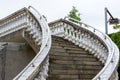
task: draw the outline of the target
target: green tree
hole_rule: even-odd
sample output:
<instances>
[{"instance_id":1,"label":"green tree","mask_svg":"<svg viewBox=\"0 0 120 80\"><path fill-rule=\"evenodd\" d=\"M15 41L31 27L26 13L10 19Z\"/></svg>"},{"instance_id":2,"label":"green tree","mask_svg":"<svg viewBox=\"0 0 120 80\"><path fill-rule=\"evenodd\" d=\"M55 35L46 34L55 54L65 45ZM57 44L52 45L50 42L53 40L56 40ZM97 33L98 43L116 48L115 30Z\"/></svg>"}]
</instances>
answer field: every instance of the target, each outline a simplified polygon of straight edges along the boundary
<instances>
[{"instance_id":1,"label":"green tree","mask_svg":"<svg viewBox=\"0 0 120 80\"><path fill-rule=\"evenodd\" d=\"M120 32L115 33L109 34L109 35L112 40L118 47L120 50Z\"/></svg>"},{"instance_id":2,"label":"green tree","mask_svg":"<svg viewBox=\"0 0 120 80\"><path fill-rule=\"evenodd\" d=\"M68 16L70 21L72 21L78 23L78 21L81 21L80 14L78 10L77 10L75 6L73 6L71 11L70 11Z\"/></svg>"},{"instance_id":3,"label":"green tree","mask_svg":"<svg viewBox=\"0 0 120 80\"><path fill-rule=\"evenodd\" d=\"M119 24L115 24L113 27L113 29L119 29L119 33L120 31L120 25Z\"/></svg>"}]
</instances>

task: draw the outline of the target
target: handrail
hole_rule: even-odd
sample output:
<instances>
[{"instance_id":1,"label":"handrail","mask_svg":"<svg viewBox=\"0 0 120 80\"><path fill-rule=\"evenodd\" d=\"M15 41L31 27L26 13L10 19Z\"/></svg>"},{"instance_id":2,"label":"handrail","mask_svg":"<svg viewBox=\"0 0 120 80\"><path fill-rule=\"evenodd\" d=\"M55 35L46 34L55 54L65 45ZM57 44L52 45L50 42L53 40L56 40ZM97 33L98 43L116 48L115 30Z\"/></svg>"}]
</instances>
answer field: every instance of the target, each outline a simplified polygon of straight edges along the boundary
<instances>
[{"instance_id":1,"label":"handrail","mask_svg":"<svg viewBox=\"0 0 120 80\"><path fill-rule=\"evenodd\" d=\"M48 53L50 49L51 45L51 35L50 30L47 23L46 22L43 16L41 15L40 14L34 7L30 6L27 8L29 9L25 8L21 9L23 10L18 11L11 15L6 18L5 19L4 23L2 24L1 22L0 27L2 26L6 26L6 24L9 25L10 21L12 22L13 20L13 22L16 21L16 18L17 16L17 21L18 20L20 19L18 17L22 17L21 16L21 14L24 14L24 16L22 16L23 18L24 17L26 22L24 23L27 23L28 17L29 16L30 16L37 21L37 22L39 26L38 26L40 29L41 32L42 30L42 42L40 46L40 51L38 53L28 65L12 80L22 80L31 79L35 77L35 76L39 71L40 66L44 67L45 62L44 61L48 59ZM18 29L15 29L16 30L23 28L30 27L26 24L25 24L26 26L21 27L20 25ZM8 30L8 32L12 32L10 31L11 29L11 25L10 27L8 26L10 28L10 30ZM47 74L43 75L42 77L45 77L46 79L45 75L47 76ZM12 20L12 17L13 15L17 15L14 17L13 18ZM13 27L14 29L14 27L16 28L16 23ZM40 34L36 32L38 34L36 35L41 35L41 34ZM4 34L5 32L7 30L4 30ZM9 18L11 19L6 19ZM29 25L29 22L28 23ZM18 27L18 24L17 25ZM23 36L24 38L24 35ZM48 65L47 66L48 68Z\"/></svg>"},{"instance_id":2,"label":"handrail","mask_svg":"<svg viewBox=\"0 0 120 80\"><path fill-rule=\"evenodd\" d=\"M34 7L30 6L29 5L28 9L32 8L41 18L41 15Z\"/></svg>"},{"instance_id":3,"label":"handrail","mask_svg":"<svg viewBox=\"0 0 120 80\"><path fill-rule=\"evenodd\" d=\"M114 71L115 71L117 65L118 61L115 61L113 62L113 58L116 56L114 55L115 53L119 55L118 53L119 53L117 50L118 50L115 46L114 48L114 43L112 41L108 36L97 29L95 29L95 28L88 25L79 21L74 20L75 22L73 22L66 19L69 19L69 17L65 17L64 20L62 19L59 20L59 23L61 21L62 22L64 23L62 24L67 23L69 24L70 22L70 26L72 22L73 23L72 26L73 27L76 29L80 29L79 28L87 32L95 34L92 36L94 37L95 36L99 38L100 41L104 46L107 50L106 55L107 53L107 57L104 63L104 67L102 69L93 79L93 80L97 80L98 79L102 76L103 78L105 76L105 72L109 69L110 70L109 73L110 71L109 76L108 74L106 80L107 80L112 76L113 72ZM116 64L116 65L112 65L111 62L112 62ZM108 68L111 66L112 66L112 69ZM75 23L76 21L78 23ZM53 22L52 24L54 24ZM116 49L116 52L115 51Z\"/></svg>"},{"instance_id":4,"label":"handrail","mask_svg":"<svg viewBox=\"0 0 120 80\"><path fill-rule=\"evenodd\" d=\"M31 74L36 74L33 72L37 72L34 70L37 70L47 56L51 45L51 36L49 28L43 17L42 17L36 9L31 6L28 7L29 10L28 11L33 14L34 16L38 21L38 23L40 23L42 30L42 44L39 52L38 53L30 63L12 80L24 79L28 79L29 78L30 79L31 78ZM32 11L30 10L33 9L36 13L37 11L37 15L35 15L36 14ZM39 62L38 64L38 59L37 61L38 57L40 59ZM25 72L30 71L27 73ZM28 70L31 69L31 71Z\"/></svg>"},{"instance_id":5,"label":"handrail","mask_svg":"<svg viewBox=\"0 0 120 80\"><path fill-rule=\"evenodd\" d=\"M92 27L87 25L87 26L88 27L82 27L88 29L89 31L89 27L93 29L92 33L93 31L97 36L101 37L101 39L106 43L108 50L108 54L109 52L108 58L106 62L104 67L103 68L93 79L94 80L100 79L98 78L106 71L109 66L110 62L111 64L112 58L115 56L113 55L115 51L114 52L115 48L114 45L111 39L105 34L104 34L100 31ZM96 31L99 32L104 36L106 37L102 38L100 35L96 34ZM76 21L80 24L82 24L86 25L86 24L80 22L76 20L74 21ZM108 78L112 77L111 76L112 74L111 72L111 75L110 74ZM106 39L110 40L109 41L109 42L108 44ZM116 66L118 65L113 65ZM114 69L116 68L115 66ZM112 73L113 71L114 71L113 69ZM110 43L110 44L109 45L109 43ZM117 48L117 50L118 50L118 49ZM117 53L118 53L118 52L117 51ZM116 63L117 63L117 62L116 61Z\"/></svg>"}]
</instances>

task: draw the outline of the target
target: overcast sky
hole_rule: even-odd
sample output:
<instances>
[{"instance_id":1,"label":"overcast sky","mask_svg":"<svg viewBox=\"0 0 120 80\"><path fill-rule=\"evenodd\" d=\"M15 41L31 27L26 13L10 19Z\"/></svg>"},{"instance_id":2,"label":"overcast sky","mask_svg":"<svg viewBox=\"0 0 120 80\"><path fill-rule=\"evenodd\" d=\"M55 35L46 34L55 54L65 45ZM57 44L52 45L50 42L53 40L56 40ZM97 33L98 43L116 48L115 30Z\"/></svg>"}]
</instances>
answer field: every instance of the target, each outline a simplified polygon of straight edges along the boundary
<instances>
[{"instance_id":1,"label":"overcast sky","mask_svg":"<svg viewBox=\"0 0 120 80\"><path fill-rule=\"evenodd\" d=\"M119 7L120 3L120 0L1 0L0 3L0 19L20 9L24 7L28 7L30 5L37 9L39 12L47 17L49 23L50 22L60 18L63 18L68 15L70 11L72 8L72 6L74 6L78 9L81 14L81 16L82 22L87 23L87 24L97 28L98 29L104 32L104 27L105 23L103 22L105 22L104 17L104 8L107 7L110 12L111 12L114 17L120 18L120 11ZM109 27L109 33L112 32L111 27Z\"/></svg>"}]
</instances>

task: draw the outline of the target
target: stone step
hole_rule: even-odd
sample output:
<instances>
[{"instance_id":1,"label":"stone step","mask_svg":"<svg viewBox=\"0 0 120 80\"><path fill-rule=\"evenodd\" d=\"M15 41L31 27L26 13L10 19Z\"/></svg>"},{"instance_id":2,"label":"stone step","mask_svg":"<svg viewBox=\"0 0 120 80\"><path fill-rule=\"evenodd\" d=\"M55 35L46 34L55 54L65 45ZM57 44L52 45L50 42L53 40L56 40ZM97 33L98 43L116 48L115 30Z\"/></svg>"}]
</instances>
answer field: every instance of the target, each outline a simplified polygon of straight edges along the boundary
<instances>
[{"instance_id":1,"label":"stone step","mask_svg":"<svg viewBox=\"0 0 120 80\"><path fill-rule=\"evenodd\" d=\"M63 45L61 46L56 45L52 45L52 49L56 48L60 49L59 48L70 50L74 50L83 51L83 48L78 48L78 46L72 46L72 47L64 45L66 46Z\"/></svg>"},{"instance_id":2,"label":"stone step","mask_svg":"<svg viewBox=\"0 0 120 80\"><path fill-rule=\"evenodd\" d=\"M72 69L63 69L59 70L61 69L57 70L56 69L52 70L51 69L49 70L52 76L53 74L62 75L66 75L64 74L73 75L79 75L77 74L86 75L94 75L99 72L97 71L99 70L90 71L92 70L86 70Z\"/></svg>"},{"instance_id":3,"label":"stone step","mask_svg":"<svg viewBox=\"0 0 120 80\"><path fill-rule=\"evenodd\" d=\"M57 60L62 60L60 59L65 60L72 60L85 61L96 61L98 59L94 58L93 58L89 56L85 57L81 56L83 57L78 56L74 57L72 56L68 56L62 55L64 56L57 55L53 56L55 55L50 55L50 59Z\"/></svg>"},{"instance_id":4,"label":"stone step","mask_svg":"<svg viewBox=\"0 0 120 80\"><path fill-rule=\"evenodd\" d=\"M63 74L65 75L53 75L55 76L49 75L48 79L49 78L48 80L91 80L93 75L80 75L82 74L74 75L69 75L65 74L67 75Z\"/></svg>"},{"instance_id":5,"label":"stone step","mask_svg":"<svg viewBox=\"0 0 120 80\"><path fill-rule=\"evenodd\" d=\"M88 65L95 66L100 66L102 64L99 62L95 62L83 61L74 61L70 60L72 61L65 60L67 61L63 60L50 60L51 63L58 64L64 64L65 65L72 64L79 65L77 64L82 65L86 65L90 66Z\"/></svg>"},{"instance_id":6,"label":"stone step","mask_svg":"<svg viewBox=\"0 0 120 80\"><path fill-rule=\"evenodd\" d=\"M73 53L79 53L88 54L89 56L89 52L81 50L77 50L76 48L76 50L72 49L67 49L61 48L55 47L57 48L53 48L49 51L56 52L60 52Z\"/></svg>"},{"instance_id":7,"label":"stone step","mask_svg":"<svg viewBox=\"0 0 120 80\"><path fill-rule=\"evenodd\" d=\"M91 55L82 53L78 54L72 53L67 53L63 51L65 50L61 50L60 52L55 51L58 49L55 49L55 50L51 52L50 56L55 56L66 57L64 56L69 57L76 57L83 58L81 57L88 58L93 58L93 56Z\"/></svg>"},{"instance_id":8,"label":"stone step","mask_svg":"<svg viewBox=\"0 0 120 80\"><path fill-rule=\"evenodd\" d=\"M67 40L59 40L61 39L57 40L54 40L52 39L53 44L61 44L65 43L64 44L72 45L75 44Z\"/></svg>"},{"instance_id":9,"label":"stone step","mask_svg":"<svg viewBox=\"0 0 120 80\"><path fill-rule=\"evenodd\" d=\"M70 64L66 65L62 64L51 64L53 65L49 65L50 70L51 69L55 69L59 70L64 69L62 70L67 69L72 69L70 70L75 69L81 70L79 69L83 70L81 69L85 70L83 69L88 70L93 70L93 66L94 68L94 70L98 70L102 68L104 66L93 65L95 66L87 65L89 66L83 65L74 65Z\"/></svg>"},{"instance_id":10,"label":"stone step","mask_svg":"<svg viewBox=\"0 0 120 80\"><path fill-rule=\"evenodd\" d=\"M69 79L79 79L79 75L55 75L55 77L58 77L60 79L66 79L64 80Z\"/></svg>"},{"instance_id":11,"label":"stone step","mask_svg":"<svg viewBox=\"0 0 120 80\"><path fill-rule=\"evenodd\" d=\"M55 77L51 76L53 77L48 77L48 79L46 80L73 80L73 79L67 78L63 79L59 79L59 76L53 76ZM79 80L81 79L76 79L74 78L74 80ZM89 80L89 79L88 78L88 80Z\"/></svg>"},{"instance_id":12,"label":"stone step","mask_svg":"<svg viewBox=\"0 0 120 80\"><path fill-rule=\"evenodd\" d=\"M52 45L61 45L61 44L65 45L69 45L73 46L74 43L65 42L61 41L63 42L56 41L55 42L54 40ZM75 46L75 45L74 44L74 46Z\"/></svg>"},{"instance_id":13,"label":"stone step","mask_svg":"<svg viewBox=\"0 0 120 80\"><path fill-rule=\"evenodd\" d=\"M91 80L100 70L101 68L102 70L103 65L100 61L87 51L84 50L84 49L77 46L71 42L67 40L65 40L62 38L54 36L52 36L52 45L49 55L50 57L49 64L50 62L49 69L48 75L49 73L47 80Z\"/></svg>"},{"instance_id":14,"label":"stone step","mask_svg":"<svg viewBox=\"0 0 120 80\"><path fill-rule=\"evenodd\" d=\"M70 48L78 48L78 46L69 45L65 43L63 44L58 44L54 43L56 44L52 44L52 46L58 46Z\"/></svg>"},{"instance_id":15,"label":"stone step","mask_svg":"<svg viewBox=\"0 0 120 80\"><path fill-rule=\"evenodd\" d=\"M91 80L89 79L83 79L73 78L75 79L67 78L59 79L59 77L57 76L53 76L55 77L48 77L50 78L46 80Z\"/></svg>"},{"instance_id":16,"label":"stone step","mask_svg":"<svg viewBox=\"0 0 120 80\"><path fill-rule=\"evenodd\" d=\"M52 40L55 41L60 41L58 42L63 41L69 41L67 40L57 36L52 36Z\"/></svg>"}]
</instances>

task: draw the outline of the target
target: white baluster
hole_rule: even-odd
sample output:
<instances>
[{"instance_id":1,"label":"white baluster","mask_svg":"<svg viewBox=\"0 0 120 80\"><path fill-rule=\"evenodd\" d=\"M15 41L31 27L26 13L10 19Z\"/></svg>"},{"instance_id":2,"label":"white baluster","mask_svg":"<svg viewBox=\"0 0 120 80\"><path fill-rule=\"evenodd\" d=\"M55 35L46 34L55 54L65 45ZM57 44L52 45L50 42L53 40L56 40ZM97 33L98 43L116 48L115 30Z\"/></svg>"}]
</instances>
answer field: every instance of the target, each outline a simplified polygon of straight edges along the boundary
<instances>
[{"instance_id":1,"label":"white baluster","mask_svg":"<svg viewBox=\"0 0 120 80\"><path fill-rule=\"evenodd\" d=\"M76 36L75 41L75 45L79 45L79 38L80 32L77 32L76 30Z\"/></svg>"},{"instance_id":2,"label":"white baluster","mask_svg":"<svg viewBox=\"0 0 120 80\"><path fill-rule=\"evenodd\" d=\"M80 37L79 42L79 47L82 47L83 45L83 34L82 33L78 36Z\"/></svg>"}]
</instances>

